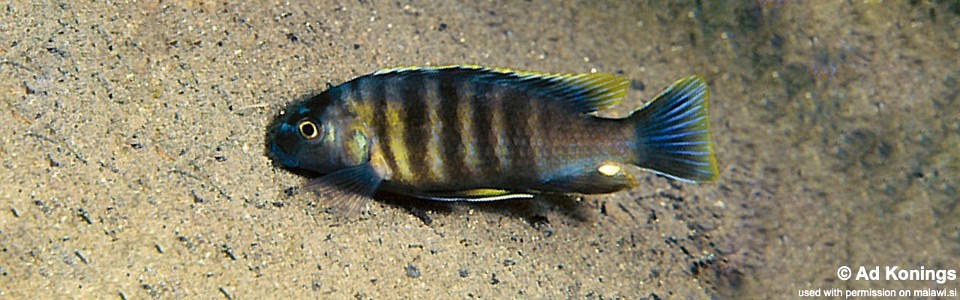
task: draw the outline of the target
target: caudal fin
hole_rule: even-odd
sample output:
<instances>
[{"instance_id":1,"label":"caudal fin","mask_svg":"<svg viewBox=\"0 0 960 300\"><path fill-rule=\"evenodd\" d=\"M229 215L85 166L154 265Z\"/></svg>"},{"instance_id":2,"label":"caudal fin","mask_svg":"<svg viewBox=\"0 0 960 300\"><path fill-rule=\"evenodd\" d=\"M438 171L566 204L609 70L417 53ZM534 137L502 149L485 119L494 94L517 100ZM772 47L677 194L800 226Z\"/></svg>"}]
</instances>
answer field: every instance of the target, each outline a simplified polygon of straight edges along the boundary
<instances>
[{"instance_id":1,"label":"caudal fin","mask_svg":"<svg viewBox=\"0 0 960 300\"><path fill-rule=\"evenodd\" d=\"M708 106L709 94L702 78L698 76L689 76L673 84L643 108L633 114L630 118L636 126L637 157L634 164L657 173L680 180L690 182L700 182L713 181L719 177L719 173L709 129Z\"/></svg>"}]
</instances>

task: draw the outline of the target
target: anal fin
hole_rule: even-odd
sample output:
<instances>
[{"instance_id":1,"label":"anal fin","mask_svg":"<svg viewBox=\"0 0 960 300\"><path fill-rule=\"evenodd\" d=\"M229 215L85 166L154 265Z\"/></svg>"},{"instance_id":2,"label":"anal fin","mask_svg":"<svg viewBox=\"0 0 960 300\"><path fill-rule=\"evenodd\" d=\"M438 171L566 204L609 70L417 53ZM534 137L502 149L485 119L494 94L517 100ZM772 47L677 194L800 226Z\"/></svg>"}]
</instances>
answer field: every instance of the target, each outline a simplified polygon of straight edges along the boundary
<instances>
[{"instance_id":1,"label":"anal fin","mask_svg":"<svg viewBox=\"0 0 960 300\"><path fill-rule=\"evenodd\" d=\"M609 162L605 162L597 165L575 166L571 166L564 168L552 178L542 182L539 190L563 193L602 194L615 192L636 186L638 184L635 178L625 171L620 164Z\"/></svg>"}]
</instances>

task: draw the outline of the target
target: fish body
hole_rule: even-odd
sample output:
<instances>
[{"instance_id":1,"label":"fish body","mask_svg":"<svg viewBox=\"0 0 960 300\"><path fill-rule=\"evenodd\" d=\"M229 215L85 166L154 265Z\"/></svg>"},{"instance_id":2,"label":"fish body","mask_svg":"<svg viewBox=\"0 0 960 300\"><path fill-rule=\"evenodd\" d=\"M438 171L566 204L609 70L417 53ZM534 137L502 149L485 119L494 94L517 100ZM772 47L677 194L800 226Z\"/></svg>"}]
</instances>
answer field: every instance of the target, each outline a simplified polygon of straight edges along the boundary
<instances>
[{"instance_id":1,"label":"fish body","mask_svg":"<svg viewBox=\"0 0 960 300\"><path fill-rule=\"evenodd\" d=\"M271 147L274 155L286 167L304 169L324 174L305 186L345 210L356 210L379 189L437 201L485 201L534 197L537 193L609 193L636 186L636 180L622 168L631 164L680 180L692 182L710 181L718 176L707 116L707 90L701 78L693 76L678 81L643 108L622 119L600 117L591 113L618 104L625 95L629 80L612 74L547 74L465 66L387 69L353 79L290 107L276 131Z\"/></svg>"}]
</instances>

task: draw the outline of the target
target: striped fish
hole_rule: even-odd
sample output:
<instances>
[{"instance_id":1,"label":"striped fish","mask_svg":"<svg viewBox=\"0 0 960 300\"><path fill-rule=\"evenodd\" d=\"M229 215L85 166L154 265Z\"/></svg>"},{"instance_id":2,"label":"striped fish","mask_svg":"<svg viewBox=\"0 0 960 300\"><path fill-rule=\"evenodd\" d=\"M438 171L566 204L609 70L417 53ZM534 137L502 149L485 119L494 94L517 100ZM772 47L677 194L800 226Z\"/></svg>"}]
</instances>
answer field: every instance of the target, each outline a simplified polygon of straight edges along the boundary
<instances>
[{"instance_id":1,"label":"striped fish","mask_svg":"<svg viewBox=\"0 0 960 300\"><path fill-rule=\"evenodd\" d=\"M702 79L694 75L673 84L645 106L623 119L600 118L592 113L616 105L624 98L630 80L611 74L547 74L468 66L387 69L356 78L289 107L275 131L271 146L273 154L284 167L326 174L309 182L305 187L326 199L331 206L351 212L357 212L378 189L436 201L487 201L529 198L541 193L573 193L588 194L609 193L637 186L636 180L623 169L627 165L633 165L675 179L688 182L712 181L719 176L710 136L707 109L708 92Z\"/></svg>"}]
</instances>

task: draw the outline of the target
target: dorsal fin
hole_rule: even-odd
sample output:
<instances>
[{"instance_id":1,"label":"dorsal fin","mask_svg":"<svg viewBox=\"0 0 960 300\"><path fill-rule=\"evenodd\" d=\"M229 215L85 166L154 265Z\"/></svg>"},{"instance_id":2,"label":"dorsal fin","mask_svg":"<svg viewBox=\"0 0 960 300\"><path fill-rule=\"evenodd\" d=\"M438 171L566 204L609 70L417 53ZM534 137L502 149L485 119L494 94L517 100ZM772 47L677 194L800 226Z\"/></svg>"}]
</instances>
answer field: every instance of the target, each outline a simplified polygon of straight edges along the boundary
<instances>
[{"instance_id":1,"label":"dorsal fin","mask_svg":"<svg viewBox=\"0 0 960 300\"><path fill-rule=\"evenodd\" d=\"M468 65L452 65L450 66L428 67L406 67L386 69L375 72L373 75L393 74L411 72L422 72L426 73L441 72L461 73L467 76L474 76L479 80L487 80L501 83L510 84L540 92L543 95L562 101L580 113L590 113L611 107L622 101L626 94L626 90L629 84L629 80L620 76L604 73L572 74L554 74L520 71L501 68L491 68Z\"/></svg>"}]
</instances>

